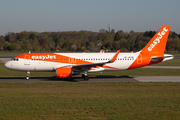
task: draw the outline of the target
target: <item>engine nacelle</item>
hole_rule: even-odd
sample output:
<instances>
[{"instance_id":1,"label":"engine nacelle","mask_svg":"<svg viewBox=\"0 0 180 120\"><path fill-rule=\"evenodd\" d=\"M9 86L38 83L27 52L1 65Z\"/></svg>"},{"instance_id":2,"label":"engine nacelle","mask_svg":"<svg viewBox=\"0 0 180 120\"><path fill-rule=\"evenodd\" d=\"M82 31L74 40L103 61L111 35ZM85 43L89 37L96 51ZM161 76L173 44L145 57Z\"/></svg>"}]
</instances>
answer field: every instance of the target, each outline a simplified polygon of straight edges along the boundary
<instances>
[{"instance_id":1,"label":"engine nacelle","mask_svg":"<svg viewBox=\"0 0 180 120\"><path fill-rule=\"evenodd\" d=\"M65 78L72 77L72 68L57 68L56 70L56 74L58 78Z\"/></svg>"},{"instance_id":2,"label":"engine nacelle","mask_svg":"<svg viewBox=\"0 0 180 120\"><path fill-rule=\"evenodd\" d=\"M65 78L72 77L72 75L76 75L80 74L80 71L78 70L72 70L72 68L57 68L56 70L56 74L58 78Z\"/></svg>"}]
</instances>

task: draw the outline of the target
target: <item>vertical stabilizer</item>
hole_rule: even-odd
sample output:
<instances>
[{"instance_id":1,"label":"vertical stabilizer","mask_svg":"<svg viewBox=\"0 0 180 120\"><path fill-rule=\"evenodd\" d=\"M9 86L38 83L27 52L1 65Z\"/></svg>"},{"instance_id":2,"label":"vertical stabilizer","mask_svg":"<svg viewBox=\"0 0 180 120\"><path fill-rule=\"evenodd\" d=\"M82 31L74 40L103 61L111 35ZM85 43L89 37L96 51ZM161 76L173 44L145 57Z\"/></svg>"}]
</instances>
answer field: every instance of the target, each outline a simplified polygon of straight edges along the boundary
<instances>
[{"instance_id":1,"label":"vertical stabilizer","mask_svg":"<svg viewBox=\"0 0 180 120\"><path fill-rule=\"evenodd\" d=\"M142 49L141 54L150 54L154 55L152 54L164 55L164 53L168 37L170 29L170 26L162 26L160 29L149 42L146 46Z\"/></svg>"}]
</instances>

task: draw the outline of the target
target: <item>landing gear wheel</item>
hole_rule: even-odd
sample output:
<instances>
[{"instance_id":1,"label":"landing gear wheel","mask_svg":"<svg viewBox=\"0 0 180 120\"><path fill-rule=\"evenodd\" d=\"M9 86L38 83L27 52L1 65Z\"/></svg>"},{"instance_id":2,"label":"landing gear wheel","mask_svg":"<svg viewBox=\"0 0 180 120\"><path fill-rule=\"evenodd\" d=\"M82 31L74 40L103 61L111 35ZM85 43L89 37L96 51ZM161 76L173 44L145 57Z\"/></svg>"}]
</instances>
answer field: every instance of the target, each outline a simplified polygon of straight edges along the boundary
<instances>
[{"instance_id":1,"label":"landing gear wheel","mask_svg":"<svg viewBox=\"0 0 180 120\"><path fill-rule=\"evenodd\" d=\"M31 72L27 71L26 80L29 80L30 73Z\"/></svg>"},{"instance_id":2,"label":"landing gear wheel","mask_svg":"<svg viewBox=\"0 0 180 120\"><path fill-rule=\"evenodd\" d=\"M90 79L89 78L87 74L82 74L82 78L86 81Z\"/></svg>"},{"instance_id":3,"label":"landing gear wheel","mask_svg":"<svg viewBox=\"0 0 180 120\"><path fill-rule=\"evenodd\" d=\"M89 78L90 77L86 76L84 78L85 81L89 80Z\"/></svg>"}]
</instances>

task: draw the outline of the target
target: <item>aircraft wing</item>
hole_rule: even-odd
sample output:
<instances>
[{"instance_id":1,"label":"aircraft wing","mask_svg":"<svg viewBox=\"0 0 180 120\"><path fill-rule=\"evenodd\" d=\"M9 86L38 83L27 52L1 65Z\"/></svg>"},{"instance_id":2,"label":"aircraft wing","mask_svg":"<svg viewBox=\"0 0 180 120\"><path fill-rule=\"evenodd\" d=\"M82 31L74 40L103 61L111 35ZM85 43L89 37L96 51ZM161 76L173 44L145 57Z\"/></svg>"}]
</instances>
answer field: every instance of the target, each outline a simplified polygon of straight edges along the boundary
<instances>
[{"instance_id":1,"label":"aircraft wing","mask_svg":"<svg viewBox=\"0 0 180 120\"><path fill-rule=\"evenodd\" d=\"M83 64L76 65L64 66L61 68L76 68L87 67L91 68L90 67L102 66L109 63L113 63L116 59L120 51L119 49L114 56L113 55L112 59L106 62L95 63Z\"/></svg>"},{"instance_id":2,"label":"aircraft wing","mask_svg":"<svg viewBox=\"0 0 180 120\"><path fill-rule=\"evenodd\" d=\"M108 63L113 63L116 59L120 51L121 50L118 50L111 60L110 60L106 62L97 63L83 64L71 66L75 68L76 66L76 68L79 67L89 67L102 66Z\"/></svg>"}]
</instances>

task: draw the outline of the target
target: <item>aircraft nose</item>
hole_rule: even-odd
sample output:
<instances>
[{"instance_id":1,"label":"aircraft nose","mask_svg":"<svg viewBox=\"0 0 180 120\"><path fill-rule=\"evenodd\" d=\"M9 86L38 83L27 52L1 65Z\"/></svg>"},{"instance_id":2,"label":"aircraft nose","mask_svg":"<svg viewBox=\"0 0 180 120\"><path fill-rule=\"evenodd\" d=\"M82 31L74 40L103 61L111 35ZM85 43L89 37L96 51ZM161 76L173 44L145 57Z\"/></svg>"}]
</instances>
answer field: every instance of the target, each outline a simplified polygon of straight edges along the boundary
<instances>
[{"instance_id":1,"label":"aircraft nose","mask_svg":"<svg viewBox=\"0 0 180 120\"><path fill-rule=\"evenodd\" d=\"M7 62L4 64L5 68L9 69L11 65L9 64L11 63Z\"/></svg>"}]
</instances>

